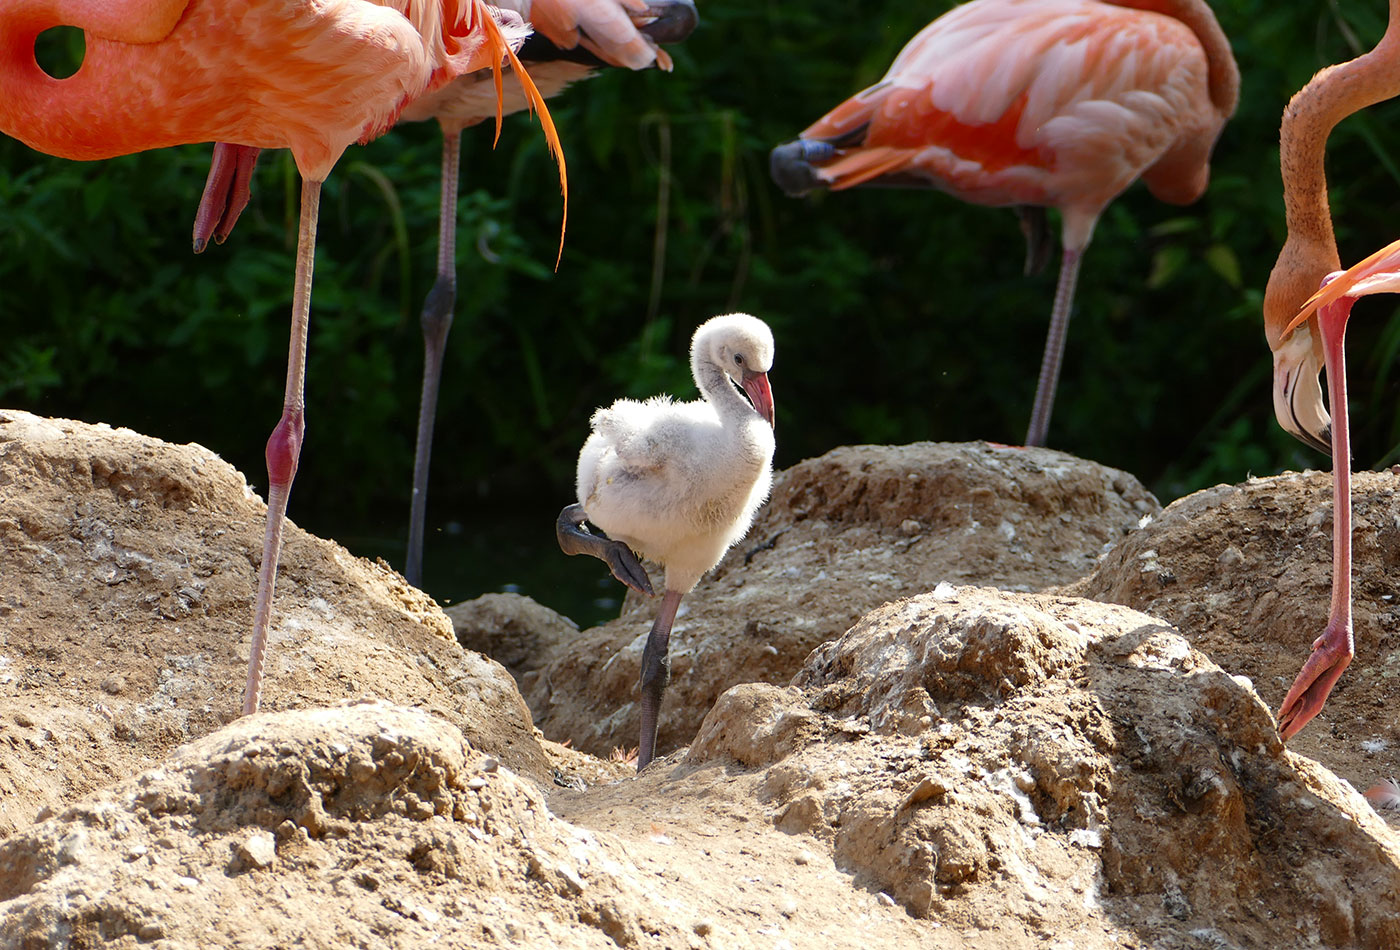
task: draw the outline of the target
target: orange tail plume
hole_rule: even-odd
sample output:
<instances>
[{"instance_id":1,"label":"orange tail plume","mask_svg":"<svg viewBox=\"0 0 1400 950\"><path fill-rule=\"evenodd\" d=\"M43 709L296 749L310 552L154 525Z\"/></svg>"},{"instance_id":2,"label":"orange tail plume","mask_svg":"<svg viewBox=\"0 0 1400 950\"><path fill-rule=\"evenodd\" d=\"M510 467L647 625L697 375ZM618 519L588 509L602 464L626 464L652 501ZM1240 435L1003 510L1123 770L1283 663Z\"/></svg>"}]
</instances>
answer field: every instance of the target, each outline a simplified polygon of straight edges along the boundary
<instances>
[{"instance_id":1,"label":"orange tail plume","mask_svg":"<svg viewBox=\"0 0 1400 950\"><path fill-rule=\"evenodd\" d=\"M487 41L492 48L493 80L497 97L496 132L493 147L499 141L503 120L503 83L501 61L503 56L508 58L533 112L538 114L550 151L556 160L558 166L563 204L559 249L556 259L556 272L561 262L567 224L568 196L566 160L556 128L543 97L515 53L504 40L493 18L486 14L484 0L475 0L477 10L483 17L487 25Z\"/></svg>"},{"instance_id":2,"label":"orange tail plume","mask_svg":"<svg viewBox=\"0 0 1400 950\"><path fill-rule=\"evenodd\" d=\"M858 186L888 173L900 170L909 164L909 151L904 149L886 148L866 149L847 153L833 162L818 169L818 176L828 182L832 191L837 191Z\"/></svg>"}]
</instances>

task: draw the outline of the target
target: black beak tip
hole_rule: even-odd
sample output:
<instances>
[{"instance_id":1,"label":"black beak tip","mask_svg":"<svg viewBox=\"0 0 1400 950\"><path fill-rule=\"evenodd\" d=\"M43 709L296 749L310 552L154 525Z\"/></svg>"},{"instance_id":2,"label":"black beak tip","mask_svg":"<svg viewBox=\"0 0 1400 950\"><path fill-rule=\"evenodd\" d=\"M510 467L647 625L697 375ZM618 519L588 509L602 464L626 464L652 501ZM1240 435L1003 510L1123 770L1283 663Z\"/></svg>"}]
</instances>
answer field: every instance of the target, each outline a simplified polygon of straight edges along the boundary
<instances>
[{"instance_id":1,"label":"black beak tip","mask_svg":"<svg viewBox=\"0 0 1400 950\"><path fill-rule=\"evenodd\" d=\"M775 147L770 151L770 177L788 196L799 197L821 186L812 163L828 161L834 155L835 149L827 142L798 139Z\"/></svg>"},{"instance_id":2,"label":"black beak tip","mask_svg":"<svg viewBox=\"0 0 1400 950\"><path fill-rule=\"evenodd\" d=\"M661 45L677 43L686 39L694 30L698 24L698 11L692 0L653 0L647 12L656 18L639 31Z\"/></svg>"}]
</instances>

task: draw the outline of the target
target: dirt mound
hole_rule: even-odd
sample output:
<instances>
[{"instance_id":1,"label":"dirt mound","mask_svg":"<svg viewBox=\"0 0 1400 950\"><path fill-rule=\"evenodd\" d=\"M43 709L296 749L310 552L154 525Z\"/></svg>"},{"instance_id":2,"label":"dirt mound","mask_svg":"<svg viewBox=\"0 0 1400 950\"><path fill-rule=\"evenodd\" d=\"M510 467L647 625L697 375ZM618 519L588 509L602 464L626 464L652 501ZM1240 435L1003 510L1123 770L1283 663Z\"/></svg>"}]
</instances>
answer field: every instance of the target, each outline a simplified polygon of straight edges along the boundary
<instances>
[{"instance_id":1,"label":"dirt mound","mask_svg":"<svg viewBox=\"0 0 1400 950\"><path fill-rule=\"evenodd\" d=\"M579 635L578 627L574 622L528 597L512 593L489 593L446 608L445 612L453 626L457 640L466 649L482 653L501 663L517 678L543 665L548 655L561 642Z\"/></svg>"},{"instance_id":2,"label":"dirt mound","mask_svg":"<svg viewBox=\"0 0 1400 950\"><path fill-rule=\"evenodd\" d=\"M0 946L121 945L159 941L166 947L255 946L297 943L312 946L516 945L586 947L636 946L645 935L658 946L685 946L683 933L657 898L647 893L625 853L550 815L539 790L469 745L453 726L423 712L379 704L250 716L178 750L159 768L118 784L0 843L0 912L6 922Z\"/></svg>"},{"instance_id":3,"label":"dirt mound","mask_svg":"<svg viewBox=\"0 0 1400 950\"><path fill-rule=\"evenodd\" d=\"M840 640L814 652L791 688L745 685L723 695L678 770L726 768L756 780L778 829L819 838L860 885L886 890L918 917L982 934L982 946L1039 947L1053 939L1078 946L1357 946L1379 948L1400 945L1400 842L1352 789L1313 762L1284 750L1268 712L1250 686L1224 673L1168 626L1135 611L1067 598L947 587L875 610Z\"/></svg>"},{"instance_id":4,"label":"dirt mound","mask_svg":"<svg viewBox=\"0 0 1400 950\"><path fill-rule=\"evenodd\" d=\"M1270 708L1276 711L1326 623L1330 600L1332 553L1331 474L1315 472L1254 479L1238 485L1215 487L1178 500L1112 551L1089 578L1065 588L1064 592L1134 607L1170 622L1222 667L1251 679ZM1353 524L1355 660L1339 682L1319 717L1290 741L1290 747L1323 763L1362 790L1386 776L1400 775L1400 735L1394 715L1400 666L1400 604L1395 603L1395 577L1400 574L1400 524L1394 494L1398 479L1392 474L1361 472L1353 476Z\"/></svg>"},{"instance_id":5,"label":"dirt mound","mask_svg":"<svg viewBox=\"0 0 1400 950\"><path fill-rule=\"evenodd\" d=\"M1285 750L1245 671L1276 704L1324 619L1330 570L1329 489L1324 475L1280 477L1199 493L1136 527L1154 505L1129 477L1055 453L968 445L846 449L787 471L753 536L722 565L679 623L677 674L699 737L642 774L538 739L509 673L451 640L446 616L392 572L292 528L285 549L264 714L225 724L237 711L264 510L237 472L199 446L171 446L121 430L0 413L0 949L57 945L122 947L499 945L703 950L1110 947L1400 946L1400 842L1351 787L1295 750L1308 744L1364 781L1388 770L1394 747L1390 589L1400 538L1386 475L1358 479L1358 658L1321 720ZM593 681L612 682L620 698L596 700L618 729L631 693L647 612L559 643L527 682L584 722ZM479 603L474 622L484 644L543 633L531 650L558 639L527 602ZM1140 602L1160 618L1091 600L952 586L950 578L1031 587L1071 578L1116 544L1078 590ZM769 676L791 686L748 681L702 710L704 690Z\"/></svg>"},{"instance_id":6,"label":"dirt mound","mask_svg":"<svg viewBox=\"0 0 1400 950\"><path fill-rule=\"evenodd\" d=\"M150 766L179 744L214 731L239 713L266 508L236 470L200 445L174 446L127 430L0 411L0 756L0 835L24 826L40 811ZM266 710L315 706L368 695L426 709L459 726L479 748L489 749L515 770L546 780L551 770L513 681L500 665L456 646L450 624L435 603L384 565L355 558L342 547L289 526L283 545L263 699Z\"/></svg>"},{"instance_id":7,"label":"dirt mound","mask_svg":"<svg viewBox=\"0 0 1400 950\"><path fill-rule=\"evenodd\" d=\"M921 444L845 447L787 469L776 477L772 494L749 533L683 602L671 636L671 683L664 700L657 746L663 751L687 743L721 691L738 682L786 683L816 646L839 636L865 612L893 599L926 591L941 582L990 584L1008 589L1032 590L1077 579L1091 571L1104 551L1161 508L1135 477L1052 450L969 444ZM597 754L637 745L638 713L635 706L640 655L654 612L652 604L630 596L619 619L561 641L542 669L522 677L522 689L543 733Z\"/></svg>"}]
</instances>

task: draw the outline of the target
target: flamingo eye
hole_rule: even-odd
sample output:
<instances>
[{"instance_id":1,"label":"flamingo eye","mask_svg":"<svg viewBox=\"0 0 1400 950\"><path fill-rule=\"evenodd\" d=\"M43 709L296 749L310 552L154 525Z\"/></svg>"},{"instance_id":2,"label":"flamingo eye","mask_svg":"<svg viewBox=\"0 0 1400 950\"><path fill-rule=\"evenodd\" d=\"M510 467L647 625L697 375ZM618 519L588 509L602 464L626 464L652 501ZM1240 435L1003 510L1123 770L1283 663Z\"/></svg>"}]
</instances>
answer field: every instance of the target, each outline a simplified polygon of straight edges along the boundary
<instances>
[{"instance_id":1,"label":"flamingo eye","mask_svg":"<svg viewBox=\"0 0 1400 950\"><path fill-rule=\"evenodd\" d=\"M742 354L734 354L734 360L737 365L741 366L745 363Z\"/></svg>"}]
</instances>

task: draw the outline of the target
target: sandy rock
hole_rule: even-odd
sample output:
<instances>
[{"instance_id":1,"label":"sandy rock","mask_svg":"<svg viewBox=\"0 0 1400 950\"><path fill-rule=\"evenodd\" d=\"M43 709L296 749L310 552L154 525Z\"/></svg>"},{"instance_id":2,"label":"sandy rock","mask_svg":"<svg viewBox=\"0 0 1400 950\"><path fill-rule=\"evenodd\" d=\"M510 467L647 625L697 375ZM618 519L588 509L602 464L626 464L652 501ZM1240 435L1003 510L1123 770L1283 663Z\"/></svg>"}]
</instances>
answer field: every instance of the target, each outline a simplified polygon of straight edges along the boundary
<instances>
[{"instance_id":1,"label":"sandy rock","mask_svg":"<svg viewBox=\"0 0 1400 950\"><path fill-rule=\"evenodd\" d=\"M719 694L738 682L787 683L813 648L840 635L865 612L888 601L932 589L941 582L973 582L1026 591L1066 583L1090 572L1104 551L1161 508L1131 475L1051 450L968 444L921 443L895 447L843 447L782 472L750 532L683 602L670 641L672 680L663 704L658 744L662 751L687 743ZM567 639L543 669L522 678L522 689L543 733L597 754L637 743L638 713L635 706L640 655L655 609L633 596L619 619Z\"/></svg>"},{"instance_id":2,"label":"sandy rock","mask_svg":"<svg viewBox=\"0 0 1400 950\"><path fill-rule=\"evenodd\" d=\"M453 626L457 640L465 648L488 656L505 666L517 679L525 673L540 667L558 644L569 641L578 635L578 627L573 621L526 596L510 593L490 593L449 607L445 611Z\"/></svg>"},{"instance_id":3,"label":"sandy rock","mask_svg":"<svg viewBox=\"0 0 1400 950\"><path fill-rule=\"evenodd\" d=\"M0 843L0 947L131 945L132 938L173 947L256 946L295 942L310 946L440 946L470 948L490 944L579 948L687 946L687 939L620 848L551 815L537 787L502 767L483 769L484 757L454 726L420 711L374 703L251 716L174 751L160 767L106 789Z\"/></svg>"},{"instance_id":4,"label":"sandy rock","mask_svg":"<svg viewBox=\"0 0 1400 950\"><path fill-rule=\"evenodd\" d=\"M265 508L236 470L200 445L175 446L125 430L4 411L0 413L0 834L26 825L38 812L156 763L176 745L218 729L240 713ZM284 538L263 698L266 710L322 705L368 695L426 709L459 726L477 746L493 751L511 768L546 782L551 771L513 680L499 664L460 649L438 605L381 563L373 564L291 525Z\"/></svg>"},{"instance_id":5,"label":"sandy rock","mask_svg":"<svg viewBox=\"0 0 1400 950\"><path fill-rule=\"evenodd\" d=\"M1270 708L1276 710L1324 627L1329 609L1332 555L1331 475L1318 472L1253 479L1235 486L1220 485L1178 500L1112 551L1093 574L1063 591L1144 610L1175 625L1195 646L1227 670L1251 679ZM1339 682L1321 715L1290 741L1290 748L1320 761L1359 788L1366 789L1388 775L1400 776L1400 720L1394 714L1400 671L1400 613L1395 578L1400 575L1400 510L1394 494L1400 482L1392 473L1357 472L1353 477L1353 524L1355 660Z\"/></svg>"},{"instance_id":6,"label":"sandy rock","mask_svg":"<svg viewBox=\"0 0 1400 950\"><path fill-rule=\"evenodd\" d=\"M1248 685L1226 674L1166 624L1135 611L1068 598L948 587L873 611L843 638L814 652L790 688L751 684L727 692L707 718L677 773L723 769L755 776L778 829L819 839L859 885L888 893L915 916L982 933L983 946L1034 947L1056 938L1080 947L1313 946L1400 946L1400 841L1352 789L1315 763L1284 750L1267 709Z\"/></svg>"}]
</instances>

